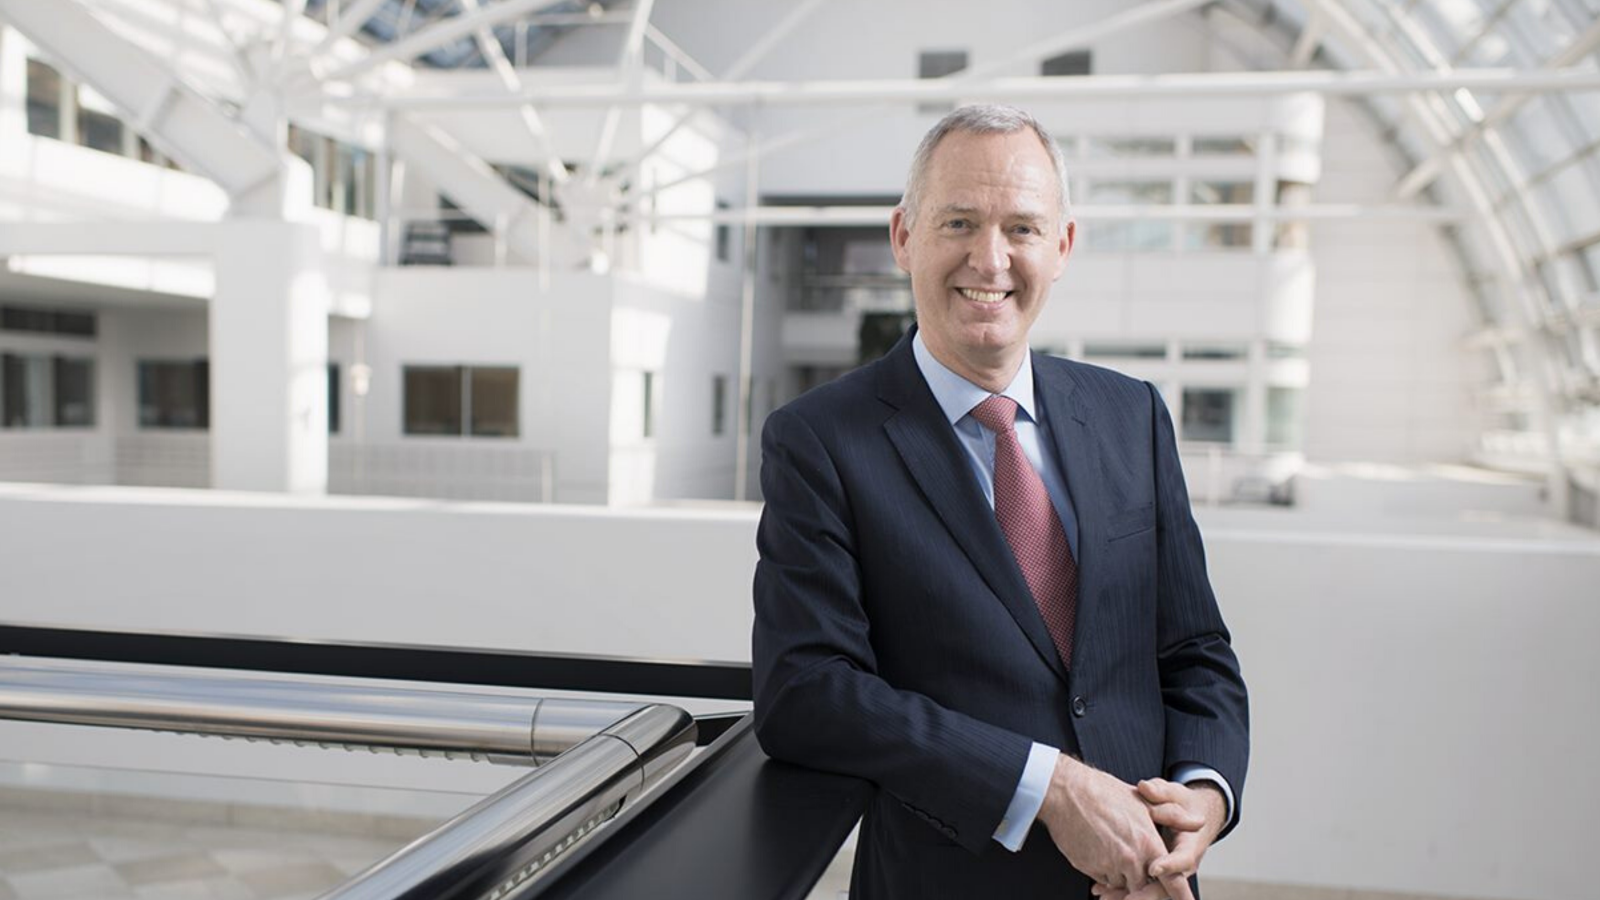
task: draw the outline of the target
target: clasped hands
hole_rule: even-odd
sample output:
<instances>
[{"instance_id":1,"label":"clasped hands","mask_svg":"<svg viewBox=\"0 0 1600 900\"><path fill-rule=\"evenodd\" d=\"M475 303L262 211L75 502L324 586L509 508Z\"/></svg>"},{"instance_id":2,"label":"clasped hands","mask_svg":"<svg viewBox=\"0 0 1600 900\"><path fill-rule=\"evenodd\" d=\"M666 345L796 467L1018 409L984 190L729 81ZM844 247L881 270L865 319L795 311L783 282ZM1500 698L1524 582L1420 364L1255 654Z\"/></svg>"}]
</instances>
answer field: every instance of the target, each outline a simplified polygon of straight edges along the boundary
<instances>
[{"instance_id":1,"label":"clasped hands","mask_svg":"<svg viewBox=\"0 0 1600 900\"><path fill-rule=\"evenodd\" d=\"M1038 818L1046 825L1055 844L1072 866L1095 880L1094 895L1105 900L1194 900L1188 881L1222 827L1227 805L1220 791L1204 786L1191 787L1153 778L1132 786L1064 754L1060 755Z\"/></svg>"}]
</instances>

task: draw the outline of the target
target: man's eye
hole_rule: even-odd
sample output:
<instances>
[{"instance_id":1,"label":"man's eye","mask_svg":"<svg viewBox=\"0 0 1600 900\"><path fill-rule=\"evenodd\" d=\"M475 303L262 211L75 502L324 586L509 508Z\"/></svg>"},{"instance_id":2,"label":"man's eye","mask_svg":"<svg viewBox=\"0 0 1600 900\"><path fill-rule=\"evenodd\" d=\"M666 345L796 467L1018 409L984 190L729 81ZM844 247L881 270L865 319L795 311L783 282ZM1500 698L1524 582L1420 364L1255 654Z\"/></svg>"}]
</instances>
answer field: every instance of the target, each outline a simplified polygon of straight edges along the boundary
<instances>
[{"instance_id":1,"label":"man's eye","mask_svg":"<svg viewBox=\"0 0 1600 900\"><path fill-rule=\"evenodd\" d=\"M1014 232L1020 235L1035 235L1039 233L1039 229L1031 225L1018 225L1014 227Z\"/></svg>"},{"instance_id":2,"label":"man's eye","mask_svg":"<svg viewBox=\"0 0 1600 900\"><path fill-rule=\"evenodd\" d=\"M953 230L963 230L969 227L970 223L966 220L963 219L947 220L946 227Z\"/></svg>"}]
</instances>

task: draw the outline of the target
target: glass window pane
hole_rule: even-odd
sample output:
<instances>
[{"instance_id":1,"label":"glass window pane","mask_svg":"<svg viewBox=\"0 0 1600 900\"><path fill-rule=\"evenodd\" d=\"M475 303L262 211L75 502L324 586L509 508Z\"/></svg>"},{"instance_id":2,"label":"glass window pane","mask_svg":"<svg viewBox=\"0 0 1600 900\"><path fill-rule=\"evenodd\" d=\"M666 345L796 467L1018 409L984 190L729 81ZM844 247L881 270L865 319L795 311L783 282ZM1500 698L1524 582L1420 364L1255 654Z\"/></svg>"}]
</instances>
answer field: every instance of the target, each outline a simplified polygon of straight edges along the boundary
<instances>
[{"instance_id":1,"label":"glass window pane","mask_svg":"<svg viewBox=\"0 0 1600 900\"><path fill-rule=\"evenodd\" d=\"M1253 225L1245 223L1209 223L1207 224L1190 225L1185 228L1185 248L1191 250L1250 249L1253 241Z\"/></svg>"},{"instance_id":2,"label":"glass window pane","mask_svg":"<svg viewBox=\"0 0 1600 900\"><path fill-rule=\"evenodd\" d=\"M209 405L208 362L196 361L138 361L139 426L143 428L207 428L209 423Z\"/></svg>"},{"instance_id":3,"label":"glass window pane","mask_svg":"<svg viewBox=\"0 0 1600 900\"><path fill-rule=\"evenodd\" d=\"M340 430L340 365L336 362L330 362L327 367L328 375L328 395L327 399L328 413L328 433L337 434Z\"/></svg>"},{"instance_id":4,"label":"glass window pane","mask_svg":"<svg viewBox=\"0 0 1600 900\"><path fill-rule=\"evenodd\" d=\"M1302 442L1302 410L1303 390L1295 388L1269 386L1267 393L1267 443L1275 448L1298 449Z\"/></svg>"},{"instance_id":5,"label":"glass window pane","mask_svg":"<svg viewBox=\"0 0 1600 900\"><path fill-rule=\"evenodd\" d=\"M1166 345L1159 343L1140 343L1105 341L1094 341L1085 343L1083 351L1085 358L1129 359L1164 359L1166 355Z\"/></svg>"},{"instance_id":6,"label":"glass window pane","mask_svg":"<svg viewBox=\"0 0 1600 900\"><path fill-rule=\"evenodd\" d=\"M1197 136L1192 139L1192 156L1244 156L1253 155L1255 151L1253 140L1242 136Z\"/></svg>"},{"instance_id":7,"label":"glass window pane","mask_svg":"<svg viewBox=\"0 0 1600 900\"><path fill-rule=\"evenodd\" d=\"M725 433L726 427L727 397L727 375L713 375L712 394L712 435L721 435Z\"/></svg>"},{"instance_id":8,"label":"glass window pane","mask_svg":"<svg viewBox=\"0 0 1600 900\"><path fill-rule=\"evenodd\" d=\"M112 115L80 107L78 113L78 141L81 145L104 152L119 154L123 153L123 124L119 119Z\"/></svg>"},{"instance_id":9,"label":"glass window pane","mask_svg":"<svg viewBox=\"0 0 1600 900\"><path fill-rule=\"evenodd\" d=\"M59 73L52 67L38 60L28 59L27 64L27 126L30 133L41 136L60 139L61 134L60 109L61 79Z\"/></svg>"},{"instance_id":10,"label":"glass window pane","mask_svg":"<svg viewBox=\"0 0 1600 900\"><path fill-rule=\"evenodd\" d=\"M518 369L514 367L472 367L470 371L471 434L475 436L514 437L518 435Z\"/></svg>"},{"instance_id":11,"label":"glass window pane","mask_svg":"<svg viewBox=\"0 0 1600 900\"><path fill-rule=\"evenodd\" d=\"M1092 74L1092 53L1087 50L1075 50L1045 59L1041 65L1041 76L1080 76Z\"/></svg>"},{"instance_id":12,"label":"glass window pane","mask_svg":"<svg viewBox=\"0 0 1600 900\"><path fill-rule=\"evenodd\" d=\"M1182 393L1183 403L1181 437L1182 441L1230 443L1233 439L1236 391L1231 389L1197 388L1185 388Z\"/></svg>"},{"instance_id":13,"label":"glass window pane","mask_svg":"<svg viewBox=\"0 0 1600 900\"><path fill-rule=\"evenodd\" d=\"M59 427L91 427L94 423L93 383L93 359L56 357L54 361L54 424Z\"/></svg>"},{"instance_id":14,"label":"glass window pane","mask_svg":"<svg viewBox=\"0 0 1600 900\"><path fill-rule=\"evenodd\" d=\"M3 398L0 402L0 415L6 428L41 428L50 425L51 370L49 358L40 356L5 354L0 369L0 381L3 385Z\"/></svg>"},{"instance_id":15,"label":"glass window pane","mask_svg":"<svg viewBox=\"0 0 1600 900\"><path fill-rule=\"evenodd\" d=\"M1247 355L1247 348L1241 344L1185 344L1182 349L1182 358L1187 361L1232 361L1245 359Z\"/></svg>"},{"instance_id":16,"label":"glass window pane","mask_svg":"<svg viewBox=\"0 0 1600 900\"><path fill-rule=\"evenodd\" d=\"M1088 182L1085 198L1086 203L1113 205L1154 204L1171 204L1173 199L1173 183L1169 180L1093 180Z\"/></svg>"},{"instance_id":17,"label":"glass window pane","mask_svg":"<svg viewBox=\"0 0 1600 900\"><path fill-rule=\"evenodd\" d=\"M1194 204L1217 205L1227 204L1232 205L1254 203L1254 183L1247 181L1229 181L1205 180L1191 183L1189 202Z\"/></svg>"},{"instance_id":18,"label":"glass window pane","mask_svg":"<svg viewBox=\"0 0 1600 900\"><path fill-rule=\"evenodd\" d=\"M654 372L646 371L642 373L642 419L641 436L645 438L653 437L655 433L655 409L654 396L656 379Z\"/></svg>"},{"instance_id":19,"label":"glass window pane","mask_svg":"<svg viewBox=\"0 0 1600 900\"><path fill-rule=\"evenodd\" d=\"M408 366L404 368L403 380L404 433L411 435L462 435L462 367Z\"/></svg>"},{"instance_id":20,"label":"glass window pane","mask_svg":"<svg viewBox=\"0 0 1600 900\"><path fill-rule=\"evenodd\" d=\"M1174 156L1176 152L1176 142L1174 138L1160 137L1116 137L1092 136L1087 138L1087 155L1094 158L1139 157L1167 157Z\"/></svg>"}]
</instances>

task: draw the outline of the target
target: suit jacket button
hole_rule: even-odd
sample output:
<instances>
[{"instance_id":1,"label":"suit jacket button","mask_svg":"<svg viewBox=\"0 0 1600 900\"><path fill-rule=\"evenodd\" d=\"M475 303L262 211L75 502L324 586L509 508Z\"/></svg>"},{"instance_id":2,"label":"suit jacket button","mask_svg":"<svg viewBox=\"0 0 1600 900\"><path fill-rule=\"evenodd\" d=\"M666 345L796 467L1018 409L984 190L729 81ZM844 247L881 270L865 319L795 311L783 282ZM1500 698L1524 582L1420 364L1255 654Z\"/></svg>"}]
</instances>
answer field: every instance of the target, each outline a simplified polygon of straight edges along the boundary
<instances>
[{"instance_id":1,"label":"suit jacket button","mask_svg":"<svg viewBox=\"0 0 1600 900\"><path fill-rule=\"evenodd\" d=\"M1073 698L1072 703L1072 711L1075 717L1084 717L1087 712L1087 703L1083 697L1079 696Z\"/></svg>"}]
</instances>

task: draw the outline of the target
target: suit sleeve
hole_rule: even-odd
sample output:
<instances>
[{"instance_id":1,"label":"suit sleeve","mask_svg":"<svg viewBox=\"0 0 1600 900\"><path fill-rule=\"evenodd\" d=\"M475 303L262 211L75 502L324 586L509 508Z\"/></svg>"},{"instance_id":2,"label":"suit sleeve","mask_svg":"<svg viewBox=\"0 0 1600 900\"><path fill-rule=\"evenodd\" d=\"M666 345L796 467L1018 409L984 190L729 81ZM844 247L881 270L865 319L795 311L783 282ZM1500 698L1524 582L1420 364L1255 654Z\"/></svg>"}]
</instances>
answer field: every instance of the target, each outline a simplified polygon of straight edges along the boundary
<instances>
[{"instance_id":1,"label":"suit sleeve","mask_svg":"<svg viewBox=\"0 0 1600 900\"><path fill-rule=\"evenodd\" d=\"M1248 758L1248 712L1247 695L1231 640L1209 583L1200 533L1193 517L1181 469L1171 417L1155 388L1147 384L1152 410L1157 512L1158 667L1165 715L1165 767L1169 775L1180 764L1191 763L1213 768L1228 781L1234 797L1233 815L1219 838L1238 822Z\"/></svg>"},{"instance_id":2,"label":"suit sleeve","mask_svg":"<svg viewBox=\"0 0 1600 900\"><path fill-rule=\"evenodd\" d=\"M755 619L752 648L756 731L763 748L774 758L869 779L952 840L975 852L987 847L1015 791L1031 747L1031 740L942 707L923 695L894 688L879 676L862 594L861 566L845 484L829 450L806 421L786 409L771 414L763 431L761 481L766 503L758 532L759 559L754 584Z\"/></svg>"}]
</instances>

